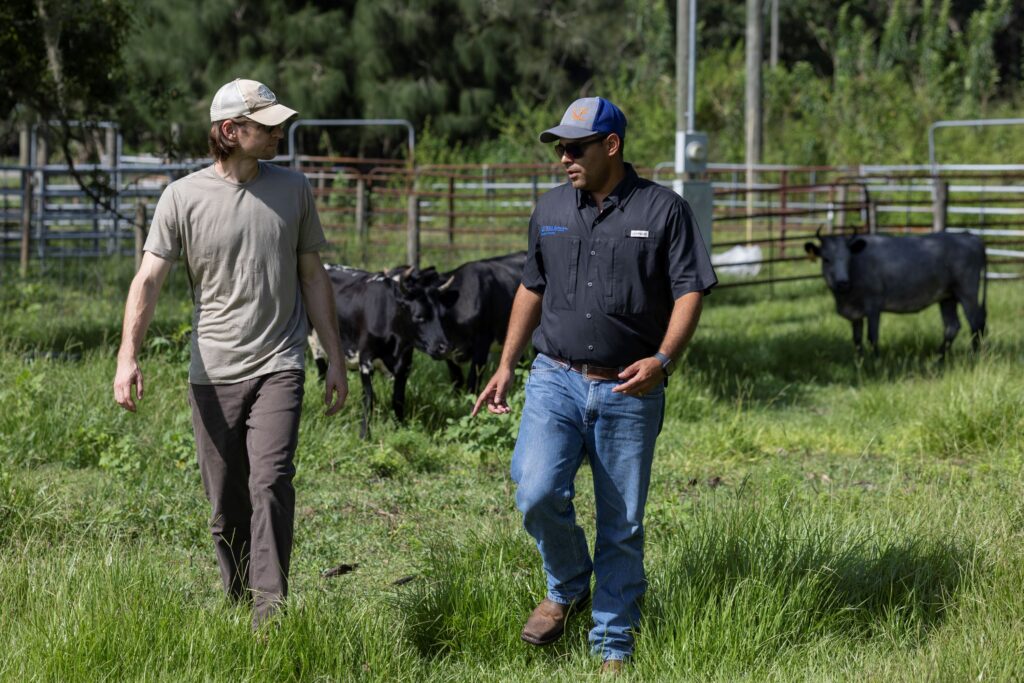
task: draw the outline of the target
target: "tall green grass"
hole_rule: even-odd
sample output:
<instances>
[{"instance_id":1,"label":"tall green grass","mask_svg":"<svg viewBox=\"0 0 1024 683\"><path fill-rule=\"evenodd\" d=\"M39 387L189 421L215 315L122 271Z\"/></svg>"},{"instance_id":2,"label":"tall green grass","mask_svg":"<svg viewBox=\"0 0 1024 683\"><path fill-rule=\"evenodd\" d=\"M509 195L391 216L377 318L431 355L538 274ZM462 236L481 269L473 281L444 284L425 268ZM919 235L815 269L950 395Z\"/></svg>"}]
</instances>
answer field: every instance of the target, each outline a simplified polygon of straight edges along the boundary
<instances>
[{"instance_id":1,"label":"tall green grass","mask_svg":"<svg viewBox=\"0 0 1024 683\"><path fill-rule=\"evenodd\" d=\"M7 286L0 298L0 638L0 680L499 680L574 681L597 675L586 640L588 618L574 618L561 642L539 650L518 641L522 621L545 590L539 560L514 508L507 470L515 418L465 420L472 399L448 389L445 367L418 355L409 388L407 425L394 424L384 399L373 418L374 439L359 442L360 388L353 376L350 405L340 416L324 417L318 382L310 372L297 461L297 524L289 611L266 639L252 638L247 611L223 600L206 527L208 511L194 459L186 391L188 300L184 286L166 288L142 363L148 393L134 416L115 407L110 394L121 308L130 272L113 267L104 274L66 271ZM1024 442L1021 299L1018 285L1000 284L989 291L990 334L978 355L961 338L943 364L936 361L941 329L937 312L883 317L881 355L858 358L822 284L777 286L771 297L724 289L708 299L699 333L669 385L665 426L659 441L647 514L648 592L630 677L635 680L1012 680L1024 677L1024 594ZM594 501L586 466L578 478L577 514L592 540ZM350 573L325 579L322 572L343 563L356 566ZM386 400L391 384L377 376L374 390Z\"/></svg>"}]
</instances>

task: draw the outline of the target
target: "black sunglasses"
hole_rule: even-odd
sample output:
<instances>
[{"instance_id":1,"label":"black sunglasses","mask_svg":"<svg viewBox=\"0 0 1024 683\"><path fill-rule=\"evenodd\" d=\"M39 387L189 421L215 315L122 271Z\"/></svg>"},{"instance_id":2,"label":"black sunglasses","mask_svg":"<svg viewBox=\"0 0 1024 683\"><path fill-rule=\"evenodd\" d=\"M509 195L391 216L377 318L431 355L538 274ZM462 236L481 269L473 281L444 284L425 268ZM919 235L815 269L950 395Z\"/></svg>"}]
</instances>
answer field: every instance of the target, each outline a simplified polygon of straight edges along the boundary
<instances>
[{"instance_id":1,"label":"black sunglasses","mask_svg":"<svg viewBox=\"0 0 1024 683\"><path fill-rule=\"evenodd\" d=\"M590 139L578 142L563 144L558 144L554 146L554 150L559 159L567 155L574 159L578 159L584 156L588 147L595 143L604 141L611 134L607 134L600 137Z\"/></svg>"}]
</instances>

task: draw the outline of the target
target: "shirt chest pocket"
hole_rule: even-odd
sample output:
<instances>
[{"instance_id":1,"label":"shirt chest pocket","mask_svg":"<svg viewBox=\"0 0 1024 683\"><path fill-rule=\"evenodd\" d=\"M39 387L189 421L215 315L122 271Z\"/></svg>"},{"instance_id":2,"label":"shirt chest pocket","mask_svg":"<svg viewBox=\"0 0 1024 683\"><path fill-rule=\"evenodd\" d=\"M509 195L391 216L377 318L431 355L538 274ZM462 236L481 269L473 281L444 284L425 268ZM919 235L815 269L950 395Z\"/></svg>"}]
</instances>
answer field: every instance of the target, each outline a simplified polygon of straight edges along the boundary
<instances>
[{"instance_id":1,"label":"shirt chest pocket","mask_svg":"<svg viewBox=\"0 0 1024 683\"><path fill-rule=\"evenodd\" d=\"M624 315L642 314L650 310L652 301L656 300L658 283L664 278L657 265L657 243L655 239L635 237L623 237L606 240L598 249L598 261L602 271L604 288L601 299L603 310L608 313Z\"/></svg>"},{"instance_id":2,"label":"shirt chest pocket","mask_svg":"<svg viewBox=\"0 0 1024 683\"><path fill-rule=\"evenodd\" d=\"M578 275L581 239L577 236L559 236L540 237L540 244L546 278L545 299L549 301L553 309L562 310L574 310Z\"/></svg>"}]
</instances>

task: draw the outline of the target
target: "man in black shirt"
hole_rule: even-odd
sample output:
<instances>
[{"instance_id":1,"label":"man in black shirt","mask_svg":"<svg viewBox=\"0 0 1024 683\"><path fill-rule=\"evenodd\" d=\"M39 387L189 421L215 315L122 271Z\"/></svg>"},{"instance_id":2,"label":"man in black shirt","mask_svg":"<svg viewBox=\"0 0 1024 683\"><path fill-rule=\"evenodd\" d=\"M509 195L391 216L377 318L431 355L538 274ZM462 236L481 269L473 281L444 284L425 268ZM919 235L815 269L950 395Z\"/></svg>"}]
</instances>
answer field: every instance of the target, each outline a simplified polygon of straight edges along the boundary
<instances>
[{"instance_id":1,"label":"man in black shirt","mask_svg":"<svg viewBox=\"0 0 1024 683\"><path fill-rule=\"evenodd\" d=\"M664 389L673 364L698 326L702 297L717 283L707 250L688 204L671 191L640 177L623 159L626 118L616 106L603 98L582 98L569 106L559 125L540 134L540 142L553 143L570 181L542 195L530 221L528 255L522 282L515 299L500 366L476 401L474 416L484 404L492 414L508 413L506 398L514 377L513 370L532 333L537 353L526 388L526 400L511 468L525 528L536 540L547 577L547 595L530 616L520 636L528 643L544 646L561 636L568 613L590 600L593 575L591 650L603 659L602 670L619 671L633 650L633 631L639 620L639 602L647 586L643 566L643 518L655 443L664 415ZM597 535L592 561L572 504L575 474L586 456L593 472L597 513Z\"/></svg>"}]
</instances>

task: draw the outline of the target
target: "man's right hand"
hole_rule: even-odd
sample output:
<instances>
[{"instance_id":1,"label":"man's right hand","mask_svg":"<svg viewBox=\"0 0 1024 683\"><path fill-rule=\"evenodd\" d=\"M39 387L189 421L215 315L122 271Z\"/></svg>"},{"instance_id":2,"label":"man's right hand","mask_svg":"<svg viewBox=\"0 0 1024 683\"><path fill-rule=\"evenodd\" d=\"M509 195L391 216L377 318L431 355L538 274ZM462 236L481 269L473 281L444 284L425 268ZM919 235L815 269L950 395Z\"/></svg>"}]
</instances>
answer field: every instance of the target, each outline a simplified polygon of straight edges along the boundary
<instances>
[{"instance_id":1,"label":"man's right hand","mask_svg":"<svg viewBox=\"0 0 1024 683\"><path fill-rule=\"evenodd\" d=\"M132 389L134 386L139 400L143 398L143 379L141 371L135 359L123 360L119 359L113 385L115 402L128 411L136 412L136 405L132 396Z\"/></svg>"},{"instance_id":2,"label":"man's right hand","mask_svg":"<svg viewBox=\"0 0 1024 683\"><path fill-rule=\"evenodd\" d=\"M507 396L514 382L514 371L511 369L499 368L491 378L479 396L470 416L475 417L485 403L489 412L493 414L504 414L511 411L506 401Z\"/></svg>"}]
</instances>

